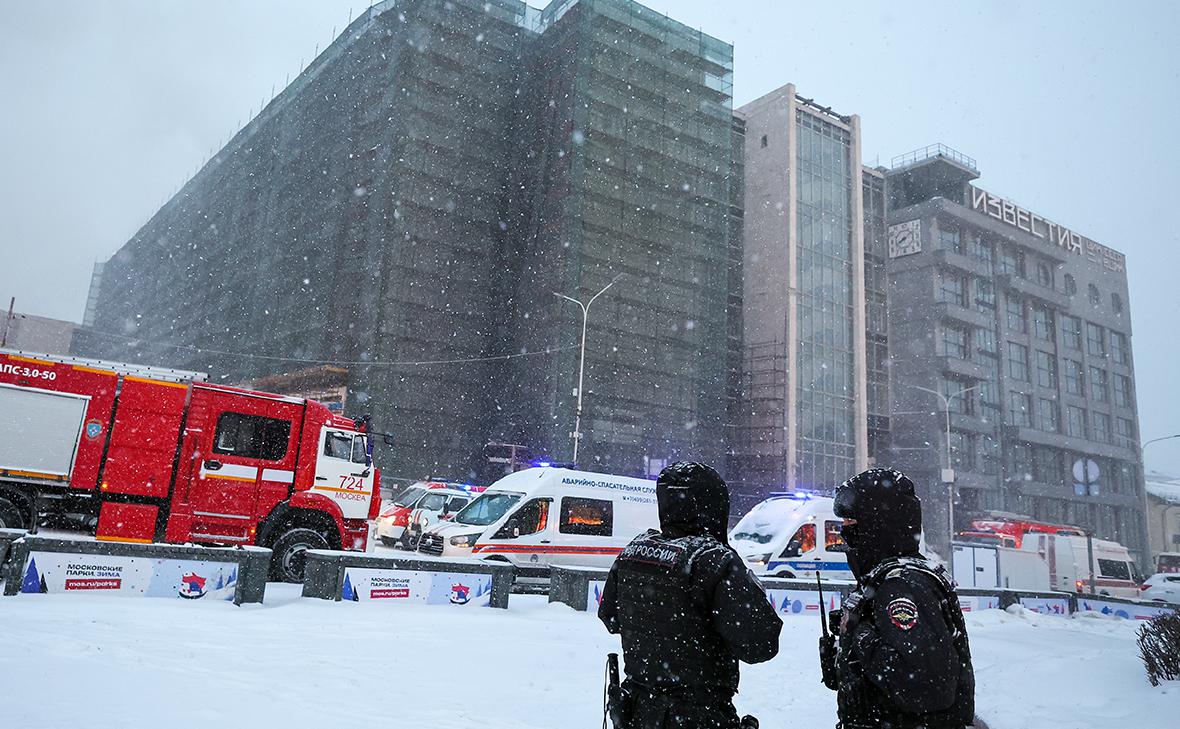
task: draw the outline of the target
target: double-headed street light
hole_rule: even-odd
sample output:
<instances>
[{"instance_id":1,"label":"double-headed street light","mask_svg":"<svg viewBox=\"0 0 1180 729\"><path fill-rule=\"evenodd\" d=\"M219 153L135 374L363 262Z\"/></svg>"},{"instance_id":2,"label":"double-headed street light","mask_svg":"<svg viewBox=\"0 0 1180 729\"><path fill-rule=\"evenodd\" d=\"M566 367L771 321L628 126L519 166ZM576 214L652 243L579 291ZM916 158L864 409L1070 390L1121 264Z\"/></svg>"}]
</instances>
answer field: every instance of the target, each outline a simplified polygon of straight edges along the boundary
<instances>
[{"instance_id":1,"label":"double-headed street light","mask_svg":"<svg viewBox=\"0 0 1180 729\"><path fill-rule=\"evenodd\" d=\"M943 470L942 479L947 485L948 499L948 548L950 552L948 556L952 579L954 575L953 556L954 523L954 475L952 465L950 437L950 402L955 398L977 389L981 386L975 385L948 395L936 390L915 385L909 387L937 396L940 400L944 408L946 425L945 434L945 466Z\"/></svg>"},{"instance_id":2,"label":"double-headed street light","mask_svg":"<svg viewBox=\"0 0 1180 729\"><path fill-rule=\"evenodd\" d=\"M571 437L574 443L573 462L576 468L578 461L579 444L582 436L580 425L582 413L584 372L587 325L589 309L593 302L626 274L619 273L609 283L585 303L577 299L554 291L555 296L578 304L583 313L578 378L575 424Z\"/></svg>"}]
</instances>

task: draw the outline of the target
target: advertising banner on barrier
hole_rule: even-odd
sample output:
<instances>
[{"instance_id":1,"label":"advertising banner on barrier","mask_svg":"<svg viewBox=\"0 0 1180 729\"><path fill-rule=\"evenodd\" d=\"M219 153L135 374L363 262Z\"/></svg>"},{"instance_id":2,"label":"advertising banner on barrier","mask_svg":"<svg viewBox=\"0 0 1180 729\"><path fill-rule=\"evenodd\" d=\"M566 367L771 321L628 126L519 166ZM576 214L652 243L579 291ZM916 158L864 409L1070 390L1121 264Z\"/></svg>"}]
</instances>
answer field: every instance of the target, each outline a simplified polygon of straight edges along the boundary
<instances>
[{"instance_id":1,"label":"advertising banner on barrier","mask_svg":"<svg viewBox=\"0 0 1180 729\"><path fill-rule=\"evenodd\" d=\"M767 591L767 596L772 606L778 613L788 615L801 615L818 616L820 608L818 591L771 589ZM830 591L824 590L824 598L827 611L835 610L841 606L841 594L834 588Z\"/></svg>"},{"instance_id":2,"label":"advertising banner on barrier","mask_svg":"<svg viewBox=\"0 0 1180 729\"><path fill-rule=\"evenodd\" d=\"M488 574L346 567L341 594L341 600L398 603L489 607L491 603L492 575Z\"/></svg>"},{"instance_id":3,"label":"advertising banner on barrier","mask_svg":"<svg viewBox=\"0 0 1180 729\"><path fill-rule=\"evenodd\" d=\"M1096 599L1092 599L1079 596L1078 601L1078 613L1090 611L1123 618L1144 620L1152 618L1162 614L1171 613L1175 608L1167 606L1161 606L1130 604Z\"/></svg>"},{"instance_id":4,"label":"advertising banner on barrier","mask_svg":"<svg viewBox=\"0 0 1180 729\"><path fill-rule=\"evenodd\" d=\"M1042 614L1068 617L1070 614L1070 602L1068 598L1047 598L1039 597L1021 596L1019 599L1019 604L1029 610Z\"/></svg>"},{"instance_id":5,"label":"advertising banner on barrier","mask_svg":"<svg viewBox=\"0 0 1180 729\"><path fill-rule=\"evenodd\" d=\"M587 588L587 611L596 611L602 600L602 596L605 585L605 580L589 580Z\"/></svg>"},{"instance_id":6,"label":"advertising banner on barrier","mask_svg":"<svg viewBox=\"0 0 1180 729\"><path fill-rule=\"evenodd\" d=\"M990 609L997 609L1001 606L999 596L958 595L961 612L973 612Z\"/></svg>"},{"instance_id":7,"label":"advertising banner on barrier","mask_svg":"<svg viewBox=\"0 0 1180 729\"><path fill-rule=\"evenodd\" d=\"M238 576L238 564L233 562L94 555L32 551L22 571L20 593L112 594L116 595L197 599L201 598L233 600Z\"/></svg>"}]
</instances>

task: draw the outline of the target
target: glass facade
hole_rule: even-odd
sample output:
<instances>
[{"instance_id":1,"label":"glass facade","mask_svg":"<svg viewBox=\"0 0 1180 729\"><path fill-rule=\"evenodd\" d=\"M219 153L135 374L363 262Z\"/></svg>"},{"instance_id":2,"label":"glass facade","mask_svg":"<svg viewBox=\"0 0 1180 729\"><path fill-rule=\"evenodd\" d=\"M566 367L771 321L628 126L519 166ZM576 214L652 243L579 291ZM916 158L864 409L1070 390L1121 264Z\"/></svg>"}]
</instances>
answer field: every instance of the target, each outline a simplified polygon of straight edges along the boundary
<instances>
[{"instance_id":1,"label":"glass facade","mask_svg":"<svg viewBox=\"0 0 1180 729\"><path fill-rule=\"evenodd\" d=\"M795 157L798 173L797 221L798 299L798 377L796 391L798 434L797 474L801 484L831 488L855 472L853 315L854 299L853 267L855 262L850 200L861 180L852 178L851 136L848 130L800 107L796 112L797 142Z\"/></svg>"}]
</instances>

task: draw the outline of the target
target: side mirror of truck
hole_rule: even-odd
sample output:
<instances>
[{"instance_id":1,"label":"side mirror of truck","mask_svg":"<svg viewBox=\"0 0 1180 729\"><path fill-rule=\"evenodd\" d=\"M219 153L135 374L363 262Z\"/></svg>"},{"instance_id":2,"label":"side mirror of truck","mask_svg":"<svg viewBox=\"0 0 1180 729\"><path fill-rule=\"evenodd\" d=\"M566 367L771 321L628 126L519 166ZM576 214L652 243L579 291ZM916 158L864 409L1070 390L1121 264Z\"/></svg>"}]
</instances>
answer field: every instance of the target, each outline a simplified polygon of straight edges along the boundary
<instances>
[{"instance_id":1,"label":"side mirror of truck","mask_svg":"<svg viewBox=\"0 0 1180 729\"><path fill-rule=\"evenodd\" d=\"M395 444L393 435L387 433L383 435L383 440L384 444L388 446L392 446Z\"/></svg>"}]
</instances>

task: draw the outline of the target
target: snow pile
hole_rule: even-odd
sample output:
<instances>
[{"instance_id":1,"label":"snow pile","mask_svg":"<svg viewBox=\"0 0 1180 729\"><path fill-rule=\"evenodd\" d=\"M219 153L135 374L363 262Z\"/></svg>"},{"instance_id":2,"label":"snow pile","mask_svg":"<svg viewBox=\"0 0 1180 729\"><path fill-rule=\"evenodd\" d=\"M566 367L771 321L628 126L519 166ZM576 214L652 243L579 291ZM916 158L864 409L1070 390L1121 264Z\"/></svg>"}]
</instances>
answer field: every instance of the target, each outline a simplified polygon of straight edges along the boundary
<instances>
[{"instance_id":1,"label":"snow pile","mask_svg":"<svg viewBox=\"0 0 1180 729\"><path fill-rule=\"evenodd\" d=\"M601 688L605 653L619 648L594 617L534 597L514 596L509 611L320 602L298 598L298 587L270 585L265 606L87 596L62 597L29 595L0 599L0 644L19 670L6 671L5 694L18 699L7 703L6 725L30 727L190 727L218 725L300 728L366 725L469 729L483 726L510 729L601 726ZM1134 638L1137 622L1101 617L1053 618L1017 609L969 614L968 621L977 673L979 714L995 729L1066 727L1073 729L1172 729L1180 708L1180 684L1150 688L1137 657ZM787 617L780 656L766 665L745 668L737 708L759 716L765 729L835 726L834 695L820 685L816 656L817 620Z\"/></svg>"},{"instance_id":2,"label":"snow pile","mask_svg":"<svg viewBox=\"0 0 1180 729\"><path fill-rule=\"evenodd\" d=\"M1166 502L1174 504L1180 504L1180 479L1153 472L1146 475L1145 488L1148 493Z\"/></svg>"}]
</instances>

